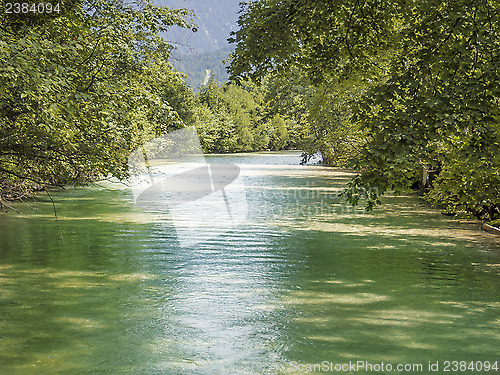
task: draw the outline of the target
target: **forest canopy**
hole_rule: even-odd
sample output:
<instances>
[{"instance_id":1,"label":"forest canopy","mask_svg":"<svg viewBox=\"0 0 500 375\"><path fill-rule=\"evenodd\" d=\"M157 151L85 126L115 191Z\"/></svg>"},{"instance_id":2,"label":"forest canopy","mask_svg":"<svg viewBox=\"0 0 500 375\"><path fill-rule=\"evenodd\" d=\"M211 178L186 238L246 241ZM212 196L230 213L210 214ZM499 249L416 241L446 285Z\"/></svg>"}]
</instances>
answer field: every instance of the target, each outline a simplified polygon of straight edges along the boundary
<instances>
[{"instance_id":1,"label":"forest canopy","mask_svg":"<svg viewBox=\"0 0 500 375\"><path fill-rule=\"evenodd\" d=\"M321 127L320 138L327 143L328 152L334 154L341 151L334 147L335 140L345 139L345 129L356 141L356 154L350 165L362 172L352 182L346 197L353 203L357 203L356 191L362 189L370 192L367 204L371 207L379 202L379 195L389 190L401 193L417 187L425 189L428 199L451 213L464 210L480 217L491 218L500 214L500 133L499 110L500 86L500 2L496 0L466 0L447 2L432 0L423 2L407 0L398 2L345 0L337 2L297 0L263 0L243 5L239 22L240 28L231 41L237 45L229 70L233 81L249 77L260 79L270 72L284 74L291 69L298 69L306 74L317 89L328 97L327 106L344 108L345 116L333 118Z\"/></svg>"},{"instance_id":2,"label":"forest canopy","mask_svg":"<svg viewBox=\"0 0 500 375\"><path fill-rule=\"evenodd\" d=\"M123 177L127 172L127 158L130 151L145 139L183 125L178 115L161 96L166 87L180 87L183 83L181 75L173 70L167 60L172 47L156 34L173 25L190 28L191 22L189 11L158 7L146 0L140 7L113 0L83 0L79 2L65 2L60 12L48 15L20 14L8 14L2 9L0 16L0 164L1 198L21 197L35 188L73 183L83 183L108 175Z\"/></svg>"}]
</instances>

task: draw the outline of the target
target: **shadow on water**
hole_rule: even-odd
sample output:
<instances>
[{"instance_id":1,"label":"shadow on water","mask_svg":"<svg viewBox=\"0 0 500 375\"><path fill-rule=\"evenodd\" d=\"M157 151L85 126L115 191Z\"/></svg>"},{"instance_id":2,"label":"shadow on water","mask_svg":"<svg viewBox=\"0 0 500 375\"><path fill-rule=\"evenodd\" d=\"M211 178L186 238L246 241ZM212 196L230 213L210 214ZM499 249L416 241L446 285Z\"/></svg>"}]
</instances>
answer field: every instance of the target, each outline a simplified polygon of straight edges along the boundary
<instances>
[{"instance_id":1,"label":"shadow on water","mask_svg":"<svg viewBox=\"0 0 500 375\"><path fill-rule=\"evenodd\" d=\"M50 202L33 204L33 210L20 215L2 215L0 224L0 374L286 374L299 373L291 363L368 361L374 363L426 363L438 360L497 360L500 343L500 254L497 240L472 228L464 228L421 206L413 197L388 197L383 207L371 213L351 209L336 197L347 177L344 173L317 166L305 167L294 165L299 154L244 155L218 157L242 164L250 216L242 226L205 240L190 248L180 247L168 217L158 220L134 207L126 190L76 189L55 194L59 218L55 221Z\"/></svg>"},{"instance_id":2,"label":"shadow on water","mask_svg":"<svg viewBox=\"0 0 500 375\"><path fill-rule=\"evenodd\" d=\"M410 244L402 237L391 237L391 248L369 247L365 236L349 236L349 240L322 240L325 232L309 232L296 246L304 252L301 270L295 279L298 284L284 295L284 303L297 311L297 315L287 327L291 332L286 355L289 361L320 363L325 360L337 363L365 360L375 363L426 363L430 360L495 360L500 341L498 289L500 285L498 255L485 253L481 258L453 246L447 246L448 252L430 244L425 236L413 236Z\"/></svg>"},{"instance_id":3,"label":"shadow on water","mask_svg":"<svg viewBox=\"0 0 500 375\"><path fill-rule=\"evenodd\" d=\"M50 216L50 209L39 204L34 212L23 217L2 218L2 242L0 246L0 299L0 374L97 373L127 373L152 357L148 345L155 320L149 307L151 292L159 288L162 282L160 277L151 273L147 264L137 256L148 236L145 225L112 222L91 217L95 215L111 215L124 213L116 203L99 197L86 197L86 193L77 190L74 197L66 203L62 197L58 201L59 221ZM162 293L167 293L170 288L161 286Z\"/></svg>"}]
</instances>

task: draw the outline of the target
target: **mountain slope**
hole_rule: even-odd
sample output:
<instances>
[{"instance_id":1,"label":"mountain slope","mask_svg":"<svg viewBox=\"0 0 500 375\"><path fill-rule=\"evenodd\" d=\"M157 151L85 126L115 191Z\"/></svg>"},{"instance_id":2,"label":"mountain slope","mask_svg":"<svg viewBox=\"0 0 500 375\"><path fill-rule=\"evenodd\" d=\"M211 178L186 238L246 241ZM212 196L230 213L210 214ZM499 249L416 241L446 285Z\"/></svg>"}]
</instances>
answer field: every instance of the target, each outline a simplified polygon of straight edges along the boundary
<instances>
[{"instance_id":1,"label":"mountain slope","mask_svg":"<svg viewBox=\"0 0 500 375\"><path fill-rule=\"evenodd\" d=\"M183 53L192 53L196 54L224 48L228 45L227 39L231 31L236 31L239 7L240 0L155 0L155 4L166 6L172 8L185 8L193 11L197 17L197 33L190 30L185 30L174 27L162 36L169 41L174 43L179 51Z\"/></svg>"},{"instance_id":2,"label":"mountain slope","mask_svg":"<svg viewBox=\"0 0 500 375\"><path fill-rule=\"evenodd\" d=\"M228 74L225 67L224 61L228 59L229 55L233 49L229 46L217 50L205 52L197 54L181 54L177 51L173 51L170 60L174 67L187 75L186 82L195 90L199 89L199 88L206 79L213 75L216 80L222 82L226 81L228 78Z\"/></svg>"},{"instance_id":3,"label":"mountain slope","mask_svg":"<svg viewBox=\"0 0 500 375\"><path fill-rule=\"evenodd\" d=\"M193 89L197 90L208 76L213 75L220 82L226 81L228 77L223 61L227 60L234 47L229 45L227 40L231 31L236 31L240 0L155 0L155 4L166 6L170 8L185 8L193 11L196 15L197 32L190 30L173 27L167 32L160 35L177 48L172 52L170 60L174 67L187 75L186 81Z\"/></svg>"}]
</instances>

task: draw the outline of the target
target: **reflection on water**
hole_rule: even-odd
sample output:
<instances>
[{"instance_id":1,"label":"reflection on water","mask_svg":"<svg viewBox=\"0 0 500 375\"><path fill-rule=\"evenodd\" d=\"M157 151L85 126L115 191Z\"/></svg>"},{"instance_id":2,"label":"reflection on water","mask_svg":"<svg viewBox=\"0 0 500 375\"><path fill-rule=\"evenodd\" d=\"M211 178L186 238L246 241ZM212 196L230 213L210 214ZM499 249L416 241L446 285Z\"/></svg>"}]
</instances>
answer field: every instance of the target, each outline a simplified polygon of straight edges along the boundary
<instances>
[{"instance_id":1,"label":"reflection on water","mask_svg":"<svg viewBox=\"0 0 500 375\"><path fill-rule=\"evenodd\" d=\"M55 194L58 216L55 221L50 201L21 206L22 214L0 215L0 374L286 374L299 373L291 363L311 364L325 362L342 363L360 360L375 363L425 363L438 360L499 360L500 334L500 248L496 237L476 230L474 225L454 223L422 206L412 197L385 198L385 205L371 214L353 210L335 196L350 175L318 166L299 166L299 153L264 153L207 158L239 164L246 188L250 218L237 228L207 239L190 248L180 247L170 220L137 209L127 189L72 189Z\"/></svg>"}]
</instances>

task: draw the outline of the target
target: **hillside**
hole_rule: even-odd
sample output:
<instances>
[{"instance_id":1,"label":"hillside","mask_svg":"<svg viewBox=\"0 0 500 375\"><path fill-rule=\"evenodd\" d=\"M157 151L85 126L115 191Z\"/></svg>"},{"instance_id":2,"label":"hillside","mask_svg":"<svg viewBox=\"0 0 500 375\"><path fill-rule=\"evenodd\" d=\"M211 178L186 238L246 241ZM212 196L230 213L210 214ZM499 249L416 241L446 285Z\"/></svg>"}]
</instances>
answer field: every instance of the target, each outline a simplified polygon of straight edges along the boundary
<instances>
[{"instance_id":1,"label":"hillside","mask_svg":"<svg viewBox=\"0 0 500 375\"><path fill-rule=\"evenodd\" d=\"M186 30L175 27L163 34L164 38L172 42L174 42L179 52L186 54L197 54L224 48L228 45L227 39L231 31L236 31L239 7L240 0L155 0L155 4L166 6L172 8L184 8L193 10L198 18L196 22L198 31L194 33L190 30Z\"/></svg>"},{"instance_id":2,"label":"hillside","mask_svg":"<svg viewBox=\"0 0 500 375\"><path fill-rule=\"evenodd\" d=\"M224 63L228 58L232 50L232 46L227 46L217 50L204 52L195 54L194 53L184 54L179 53L179 51L173 51L170 60L174 67L187 75L186 82L196 91L206 79L213 75L217 81L223 82L228 79L228 74Z\"/></svg>"},{"instance_id":3,"label":"hillside","mask_svg":"<svg viewBox=\"0 0 500 375\"><path fill-rule=\"evenodd\" d=\"M240 0L155 0L156 4L167 6L171 8L184 8L193 10L197 18L197 32L174 27L162 35L164 39L170 42L176 47L171 56L170 61L176 69L187 75L186 81L195 91L199 88L207 76L213 75L220 82L226 81L228 77L223 61L227 59L232 51L232 46L229 46L227 40L231 31L236 31Z\"/></svg>"}]
</instances>

